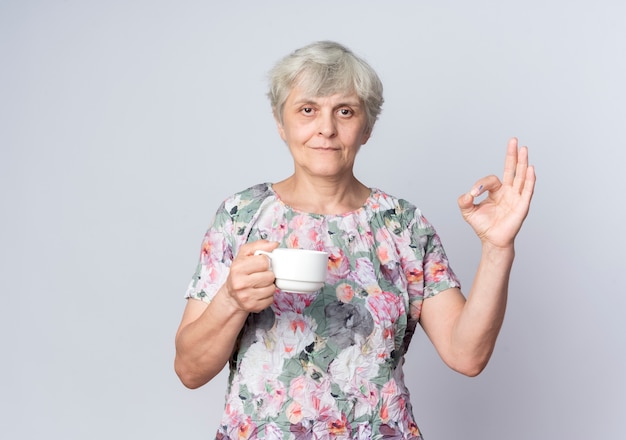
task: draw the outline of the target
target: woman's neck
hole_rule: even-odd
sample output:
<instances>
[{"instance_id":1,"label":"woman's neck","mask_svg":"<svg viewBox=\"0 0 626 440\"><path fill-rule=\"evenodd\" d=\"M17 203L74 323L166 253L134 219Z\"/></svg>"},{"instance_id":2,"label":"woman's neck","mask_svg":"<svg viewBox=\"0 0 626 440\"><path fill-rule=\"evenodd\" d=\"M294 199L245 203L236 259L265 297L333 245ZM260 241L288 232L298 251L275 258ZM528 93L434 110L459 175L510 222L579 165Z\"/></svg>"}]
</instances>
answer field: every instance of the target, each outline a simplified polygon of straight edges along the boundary
<instances>
[{"instance_id":1,"label":"woman's neck","mask_svg":"<svg viewBox=\"0 0 626 440\"><path fill-rule=\"evenodd\" d=\"M357 210L363 206L370 194L370 189L364 185L353 176L348 179L343 179L339 181L334 181L327 179L319 179L303 178L294 174L288 178L273 185L273 189L282 201L289 206L300 211L319 214L334 215L342 214Z\"/></svg>"}]
</instances>

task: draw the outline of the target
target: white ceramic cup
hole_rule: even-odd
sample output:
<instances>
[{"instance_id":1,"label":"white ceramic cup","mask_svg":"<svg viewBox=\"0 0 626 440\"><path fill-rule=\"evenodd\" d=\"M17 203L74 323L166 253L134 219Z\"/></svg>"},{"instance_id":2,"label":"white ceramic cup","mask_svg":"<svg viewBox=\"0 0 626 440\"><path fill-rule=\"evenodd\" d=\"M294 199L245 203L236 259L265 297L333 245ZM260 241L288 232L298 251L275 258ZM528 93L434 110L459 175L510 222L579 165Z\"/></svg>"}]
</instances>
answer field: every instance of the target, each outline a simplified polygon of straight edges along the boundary
<instances>
[{"instance_id":1,"label":"white ceramic cup","mask_svg":"<svg viewBox=\"0 0 626 440\"><path fill-rule=\"evenodd\" d=\"M329 254L327 252L312 250L288 248L276 248L272 252L268 252L260 250L255 251L255 255L264 255L270 259L270 268L276 277L275 284L280 290L296 293L306 293L315 292L321 289L324 285L326 278Z\"/></svg>"}]
</instances>

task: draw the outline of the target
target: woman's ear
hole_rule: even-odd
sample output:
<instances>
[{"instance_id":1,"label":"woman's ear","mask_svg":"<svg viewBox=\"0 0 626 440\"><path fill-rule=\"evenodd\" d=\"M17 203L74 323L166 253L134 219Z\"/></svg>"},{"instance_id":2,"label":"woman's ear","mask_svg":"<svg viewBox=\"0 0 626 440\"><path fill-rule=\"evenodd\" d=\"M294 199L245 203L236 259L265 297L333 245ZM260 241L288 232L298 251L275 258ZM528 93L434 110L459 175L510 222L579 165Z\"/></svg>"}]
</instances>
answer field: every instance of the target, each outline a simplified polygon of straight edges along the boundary
<instances>
[{"instance_id":1,"label":"woman's ear","mask_svg":"<svg viewBox=\"0 0 626 440\"><path fill-rule=\"evenodd\" d=\"M367 128L364 133L362 137L361 145L365 145L369 139L371 135L372 131L372 128Z\"/></svg>"},{"instance_id":2,"label":"woman's ear","mask_svg":"<svg viewBox=\"0 0 626 440\"><path fill-rule=\"evenodd\" d=\"M282 140L286 142L286 138L285 131L283 125L280 120L277 116L278 115L274 114L274 118L278 132Z\"/></svg>"}]
</instances>

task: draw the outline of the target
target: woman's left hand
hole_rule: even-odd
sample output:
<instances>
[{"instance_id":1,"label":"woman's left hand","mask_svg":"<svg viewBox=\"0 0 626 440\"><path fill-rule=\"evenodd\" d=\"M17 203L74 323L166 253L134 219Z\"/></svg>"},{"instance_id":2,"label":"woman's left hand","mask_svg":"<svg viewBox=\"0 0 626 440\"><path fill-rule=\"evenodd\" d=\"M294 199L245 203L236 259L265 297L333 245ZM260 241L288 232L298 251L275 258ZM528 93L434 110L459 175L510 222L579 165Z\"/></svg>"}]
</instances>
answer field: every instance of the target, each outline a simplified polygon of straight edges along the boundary
<instances>
[{"instance_id":1,"label":"woman's left hand","mask_svg":"<svg viewBox=\"0 0 626 440\"><path fill-rule=\"evenodd\" d=\"M483 243L499 247L508 247L513 245L514 240L522 225L528 213L536 179L534 167L528 165L528 151L527 147L518 148L517 138L512 138L508 144L503 177L501 182L495 175L485 177L477 181L472 190L458 198L458 204L464 219L474 230ZM478 203L474 203L475 198L487 192L487 197Z\"/></svg>"}]
</instances>

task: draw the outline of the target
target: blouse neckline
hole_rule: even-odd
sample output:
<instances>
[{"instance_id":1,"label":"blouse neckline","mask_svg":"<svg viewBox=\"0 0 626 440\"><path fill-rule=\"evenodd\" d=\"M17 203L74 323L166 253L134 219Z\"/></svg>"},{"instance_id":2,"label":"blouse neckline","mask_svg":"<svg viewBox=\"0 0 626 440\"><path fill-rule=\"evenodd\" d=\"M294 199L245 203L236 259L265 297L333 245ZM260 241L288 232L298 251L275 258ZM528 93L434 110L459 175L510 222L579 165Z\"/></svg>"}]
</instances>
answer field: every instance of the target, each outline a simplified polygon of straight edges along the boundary
<instances>
[{"instance_id":1,"label":"blouse neckline","mask_svg":"<svg viewBox=\"0 0 626 440\"><path fill-rule=\"evenodd\" d=\"M287 209L300 214L307 215L319 218L346 217L353 215L357 215L371 207L374 202L374 195L378 190L371 187L369 188L370 192L367 198L361 207L357 208L357 209L338 214L323 214L304 211L294 208L283 201L273 187L273 183L267 183L268 188L278 202Z\"/></svg>"}]
</instances>

